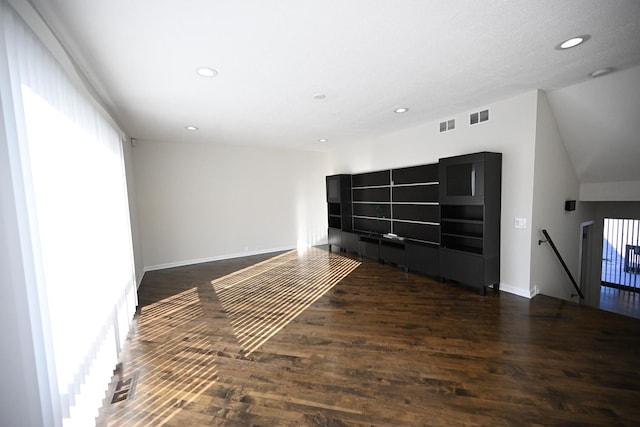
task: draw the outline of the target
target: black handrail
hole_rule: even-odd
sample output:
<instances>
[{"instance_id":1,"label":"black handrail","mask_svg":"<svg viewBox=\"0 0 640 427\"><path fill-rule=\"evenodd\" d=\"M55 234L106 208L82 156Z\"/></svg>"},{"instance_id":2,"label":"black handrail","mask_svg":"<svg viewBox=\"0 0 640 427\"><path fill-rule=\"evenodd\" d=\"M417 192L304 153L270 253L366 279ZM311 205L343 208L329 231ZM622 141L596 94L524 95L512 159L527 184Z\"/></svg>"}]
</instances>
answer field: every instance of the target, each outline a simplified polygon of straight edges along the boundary
<instances>
[{"instance_id":1,"label":"black handrail","mask_svg":"<svg viewBox=\"0 0 640 427\"><path fill-rule=\"evenodd\" d=\"M539 240L537 245L541 245L543 243L548 242L562 265L564 269L571 281L574 287L581 299L585 299L575 280L562 257L556 247L553 241L548 233L546 229L541 229L542 232L546 239L547 240Z\"/></svg>"}]
</instances>

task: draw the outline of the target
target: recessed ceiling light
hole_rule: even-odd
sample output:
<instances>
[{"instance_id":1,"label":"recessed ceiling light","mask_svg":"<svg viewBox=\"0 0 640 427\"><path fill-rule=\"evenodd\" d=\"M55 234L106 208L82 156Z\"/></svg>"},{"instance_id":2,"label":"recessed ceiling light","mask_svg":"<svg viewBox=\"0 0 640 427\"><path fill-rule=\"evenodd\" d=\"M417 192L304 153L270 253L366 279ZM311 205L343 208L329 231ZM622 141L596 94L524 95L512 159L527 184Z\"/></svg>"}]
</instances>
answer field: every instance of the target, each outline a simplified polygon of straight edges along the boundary
<instances>
[{"instance_id":1,"label":"recessed ceiling light","mask_svg":"<svg viewBox=\"0 0 640 427\"><path fill-rule=\"evenodd\" d=\"M315 100L322 100L326 98L326 95L324 94L320 94L320 93L318 94L314 94L313 97Z\"/></svg>"},{"instance_id":2,"label":"recessed ceiling light","mask_svg":"<svg viewBox=\"0 0 640 427\"><path fill-rule=\"evenodd\" d=\"M591 36L585 35L581 35L583 36L574 37L567 40L561 43L557 46L556 47L557 50L564 50L572 48L577 46L587 41L590 37Z\"/></svg>"},{"instance_id":3,"label":"recessed ceiling light","mask_svg":"<svg viewBox=\"0 0 640 427\"><path fill-rule=\"evenodd\" d=\"M209 77L207 78L215 77L218 75L218 71L212 68L208 67L202 67L197 70L198 74L203 77Z\"/></svg>"},{"instance_id":4,"label":"recessed ceiling light","mask_svg":"<svg viewBox=\"0 0 640 427\"><path fill-rule=\"evenodd\" d=\"M403 108L398 108L395 110L393 111L396 113L404 113L408 111L410 109L406 108L402 107Z\"/></svg>"},{"instance_id":5,"label":"recessed ceiling light","mask_svg":"<svg viewBox=\"0 0 640 427\"><path fill-rule=\"evenodd\" d=\"M614 71L614 69L609 67L601 69L595 71L590 74L590 77L594 78L601 77L605 75L609 74Z\"/></svg>"},{"instance_id":6,"label":"recessed ceiling light","mask_svg":"<svg viewBox=\"0 0 640 427\"><path fill-rule=\"evenodd\" d=\"M185 126L185 129L190 131L194 131L198 130L198 127L194 126Z\"/></svg>"},{"instance_id":7,"label":"recessed ceiling light","mask_svg":"<svg viewBox=\"0 0 640 427\"><path fill-rule=\"evenodd\" d=\"M328 139L324 138L322 138L318 140L319 142L323 143L328 141Z\"/></svg>"}]
</instances>

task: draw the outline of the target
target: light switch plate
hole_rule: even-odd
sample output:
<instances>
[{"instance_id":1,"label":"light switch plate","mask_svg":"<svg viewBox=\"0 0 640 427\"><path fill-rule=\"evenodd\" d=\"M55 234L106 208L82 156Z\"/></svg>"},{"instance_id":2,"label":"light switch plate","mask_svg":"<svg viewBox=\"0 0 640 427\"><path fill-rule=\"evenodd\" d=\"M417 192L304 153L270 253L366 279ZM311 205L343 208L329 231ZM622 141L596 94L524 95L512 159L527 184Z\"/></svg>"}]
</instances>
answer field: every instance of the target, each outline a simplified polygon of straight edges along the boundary
<instances>
[{"instance_id":1,"label":"light switch plate","mask_svg":"<svg viewBox=\"0 0 640 427\"><path fill-rule=\"evenodd\" d=\"M517 218L517 216L514 220L514 228L519 229L526 229L527 227L527 219L525 218Z\"/></svg>"}]
</instances>

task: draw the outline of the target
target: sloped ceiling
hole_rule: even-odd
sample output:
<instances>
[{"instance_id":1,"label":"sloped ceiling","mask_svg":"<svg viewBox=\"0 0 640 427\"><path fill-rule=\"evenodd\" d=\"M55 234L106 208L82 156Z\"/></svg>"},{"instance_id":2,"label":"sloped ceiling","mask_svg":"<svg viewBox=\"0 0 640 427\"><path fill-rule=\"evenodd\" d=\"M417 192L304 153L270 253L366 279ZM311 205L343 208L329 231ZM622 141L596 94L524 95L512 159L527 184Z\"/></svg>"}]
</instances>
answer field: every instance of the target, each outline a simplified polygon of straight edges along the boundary
<instances>
[{"instance_id":1,"label":"sloped ceiling","mask_svg":"<svg viewBox=\"0 0 640 427\"><path fill-rule=\"evenodd\" d=\"M582 183L603 182L640 181L640 67L633 68L617 72L547 93L547 97L553 111L566 148L579 178Z\"/></svg>"},{"instance_id":2,"label":"sloped ceiling","mask_svg":"<svg viewBox=\"0 0 640 427\"><path fill-rule=\"evenodd\" d=\"M187 0L183 1L155 0L31 0L109 106L124 130L133 138L163 141L263 145L327 151L342 144L464 112L535 88L549 92L555 115L582 180L634 178L634 173L606 172L619 159L638 155L628 137L637 129L614 133L604 129L615 124L616 109L628 106L630 94L620 87L612 92L603 87L616 74L588 83L590 72L609 66L623 71L640 63L640 0L513 0L507 1L345 0ZM584 34L591 36L587 43L563 52L554 48L565 39ZM202 78L195 73L199 66L211 66L219 72L216 78ZM618 151L602 149L603 138L585 129L596 127ZM586 108L581 96L598 100L600 107ZM619 84L632 85L638 74L632 74ZM600 108L607 110L608 123L600 123ZM410 108L406 114L393 113L398 106ZM184 130L187 124L199 127L195 133Z\"/></svg>"}]
</instances>

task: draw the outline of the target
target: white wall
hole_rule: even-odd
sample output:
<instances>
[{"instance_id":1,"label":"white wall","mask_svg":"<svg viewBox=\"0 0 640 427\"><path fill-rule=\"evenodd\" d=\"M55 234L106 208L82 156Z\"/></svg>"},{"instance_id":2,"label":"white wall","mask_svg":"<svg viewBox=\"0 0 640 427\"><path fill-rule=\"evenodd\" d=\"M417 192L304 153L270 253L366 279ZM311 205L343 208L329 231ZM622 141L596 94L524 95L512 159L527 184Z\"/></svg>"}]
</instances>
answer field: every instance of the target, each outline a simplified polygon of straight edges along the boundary
<instances>
[{"instance_id":1,"label":"white wall","mask_svg":"<svg viewBox=\"0 0 640 427\"><path fill-rule=\"evenodd\" d=\"M589 202L592 201L623 201L640 201L640 181L620 181L617 182L582 183L580 187L580 200ZM640 161L640 158L636 159Z\"/></svg>"},{"instance_id":2,"label":"white wall","mask_svg":"<svg viewBox=\"0 0 640 427\"><path fill-rule=\"evenodd\" d=\"M136 190L144 264L146 270L293 248L297 246L326 243L327 222L326 213L325 178L329 170L327 153L179 142L163 143L152 141L138 141L133 151Z\"/></svg>"},{"instance_id":3,"label":"white wall","mask_svg":"<svg viewBox=\"0 0 640 427\"><path fill-rule=\"evenodd\" d=\"M532 91L513 98L490 104L490 122L468 127L468 111L456 115L456 130L440 134L437 120L416 127L380 136L374 139L346 145L330 152L331 169L333 173L354 173L437 162L439 158L482 151L503 152L502 186L501 290L528 297L530 293L529 281L531 242L531 229L513 229L514 217L526 218L530 225L532 214L537 92ZM411 110L408 114L417 114Z\"/></svg>"},{"instance_id":4,"label":"white wall","mask_svg":"<svg viewBox=\"0 0 640 427\"><path fill-rule=\"evenodd\" d=\"M576 281L579 281L579 254L581 239L580 223L593 218L591 209L577 201L575 211L568 212L564 210L565 200L579 200L580 183L561 137L555 118L544 93L539 91L538 96L533 205L531 252L531 278L532 294L539 293L564 299L571 299L571 294L576 292L549 244L538 245L538 240L544 240L541 230L546 228ZM578 302L578 296L573 299Z\"/></svg>"}]
</instances>

